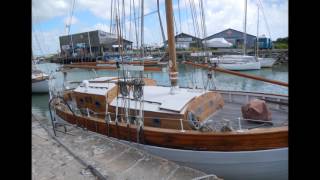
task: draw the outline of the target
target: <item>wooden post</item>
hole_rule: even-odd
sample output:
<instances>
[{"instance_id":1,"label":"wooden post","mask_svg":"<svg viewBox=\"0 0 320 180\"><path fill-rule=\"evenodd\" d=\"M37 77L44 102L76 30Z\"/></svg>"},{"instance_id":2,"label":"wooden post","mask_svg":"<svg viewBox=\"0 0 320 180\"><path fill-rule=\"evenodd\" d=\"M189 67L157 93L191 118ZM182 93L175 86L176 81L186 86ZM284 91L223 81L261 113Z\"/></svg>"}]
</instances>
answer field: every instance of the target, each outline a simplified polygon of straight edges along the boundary
<instances>
[{"instance_id":1,"label":"wooden post","mask_svg":"<svg viewBox=\"0 0 320 180\"><path fill-rule=\"evenodd\" d=\"M178 72L176 62L176 56L175 39L174 34L173 19L173 15L172 0L165 0L166 15L167 27L168 42L169 58L169 66L170 70L169 75L172 87L177 87L178 85Z\"/></svg>"}]
</instances>

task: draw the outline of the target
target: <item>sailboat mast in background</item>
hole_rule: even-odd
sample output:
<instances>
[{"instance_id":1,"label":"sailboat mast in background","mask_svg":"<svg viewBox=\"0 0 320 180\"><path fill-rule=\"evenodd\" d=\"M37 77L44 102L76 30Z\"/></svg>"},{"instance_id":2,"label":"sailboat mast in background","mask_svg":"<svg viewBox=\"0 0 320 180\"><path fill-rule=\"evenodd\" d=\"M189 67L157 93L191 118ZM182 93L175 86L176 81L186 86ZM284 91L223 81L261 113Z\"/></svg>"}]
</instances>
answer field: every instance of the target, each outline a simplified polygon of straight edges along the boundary
<instances>
[{"instance_id":1,"label":"sailboat mast in background","mask_svg":"<svg viewBox=\"0 0 320 180\"><path fill-rule=\"evenodd\" d=\"M244 11L245 15L244 16L244 32L243 37L244 35L243 39L244 37L243 48L243 55L246 55L246 46L247 42L246 44L247 38L246 27L247 13L247 0L245 0L245 4L244 8L245 6Z\"/></svg>"},{"instance_id":2,"label":"sailboat mast in background","mask_svg":"<svg viewBox=\"0 0 320 180\"><path fill-rule=\"evenodd\" d=\"M169 76L171 83L171 93L174 93L174 89L178 88L178 72L176 62L176 54L175 41L174 34L173 19L173 15L172 0L165 0L166 17L167 27L168 44L169 56L169 67L170 69Z\"/></svg>"},{"instance_id":3,"label":"sailboat mast in background","mask_svg":"<svg viewBox=\"0 0 320 180\"><path fill-rule=\"evenodd\" d=\"M257 33L256 48L256 57L258 58L259 44L259 5L257 2Z\"/></svg>"}]
</instances>

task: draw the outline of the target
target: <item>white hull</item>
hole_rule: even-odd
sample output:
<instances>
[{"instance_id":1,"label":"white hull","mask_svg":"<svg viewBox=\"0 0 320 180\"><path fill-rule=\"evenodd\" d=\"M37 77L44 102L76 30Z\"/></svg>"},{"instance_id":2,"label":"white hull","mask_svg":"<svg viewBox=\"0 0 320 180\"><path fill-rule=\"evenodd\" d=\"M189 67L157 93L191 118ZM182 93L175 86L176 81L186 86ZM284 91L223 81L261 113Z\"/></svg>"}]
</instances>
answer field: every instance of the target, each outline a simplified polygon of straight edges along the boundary
<instances>
[{"instance_id":1,"label":"white hull","mask_svg":"<svg viewBox=\"0 0 320 180\"><path fill-rule=\"evenodd\" d=\"M200 151L184 150L165 148L153 146L137 144L135 143L129 143L154 155L159 156L186 166L200 170L208 174L214 174L221 178L229 180L248 179L252 180L265 179L278 179L276 180L288 179L288 148L284 148L268 150L252 151L227 152L209 151ZM122 141L127 143L127 141Z\"/></svg>"},{"instance_id":2,"label":"white hull","mask_svg":"<svg viewBox=\"0 0 320 180\"><path fill-rule=\"evenodd\" d=\"M258 58L258 60L259 60L261 64L261 68L268 67L272 67L276 61L275 59L271 58Z\"/></svg>"},{"instance_id":3,"label":"white hull","mask_svg":"<svg viewBox=\"0 0 320 180\"><path fill-rule=\"evenodd\" d=\"M223 63L219 63L217 64L219 68L220 67L228 70L257 70L261 69L261 65L260 62L240 62L242 63L238 62L240 63L229 63L231 64Z\"/></svg>"},{"instance_id":4,"label":"white hull","mask_svg":"<svg viewBox=\"0 0 320 180\"><path fill-rule=\"evenodd\" d=\"M32 85L32 93L47 93L49 92L48 81L49 80L41 80L43 81L33 82Z\"/></svg>"}]
</instances>

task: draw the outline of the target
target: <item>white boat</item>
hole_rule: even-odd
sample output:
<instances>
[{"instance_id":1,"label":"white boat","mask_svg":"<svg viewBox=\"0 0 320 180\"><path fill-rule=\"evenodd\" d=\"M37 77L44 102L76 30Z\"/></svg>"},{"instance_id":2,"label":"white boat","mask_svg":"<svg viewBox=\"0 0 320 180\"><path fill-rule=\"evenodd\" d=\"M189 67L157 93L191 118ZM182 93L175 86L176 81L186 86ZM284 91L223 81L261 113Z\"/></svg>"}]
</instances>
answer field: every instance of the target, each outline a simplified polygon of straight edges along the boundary
<instances>
[{"instance_id":1,"label":"white boat","mask_svg":"<svg viewBox=\"0 0 320 180\"><path fill-rule=\"evenodd\" d=\"M32 73L32 93L48 93L49 91L48 83L49 81L49 76L41 71L39 70L33 70Z\"/></svg>"},{"instance_id":2,"label":"white boat","mask_svg":"<svg viewBox=\"0 0 320 180\"><path fill-rule=\"evenodd\" d=\"M256 59L254 56L238 55L226 55L216 58L210 58L210 62L212 63L216 63L218 67L220 67L229 70L259 70L261 67L261 63L260 61L256 61Z\"/></svg>"},{"instance_id":3,"label":"white boat","mask_svg":"<svg viewBox=\"0 0 320 180\"><path fill-rule=\"evenodd\" d=\"M261 68L265 68L272 67L276 61L276 59L272 58L258 58L258 60L259 60L261 64Z\"/></svg>"},{"instance_id":4,"label":"white boat","mask_svg":"<svg viewBox=\"0 0 320 180\"><path fill-rule=\"evenodd\" d=\"M147 56L143 57L134 57L133 56L132 61L160 61L160 58L156 58L152 56Z\"/></svg>"},{"instance_id":5,"label":"white boat","mask_svg":"<svg viewBox=\"0 0 320 180\"><path fill-rule=\"evenodd\" d=\"M261 68L261 64L258 60L258 62L244 62L232 63L228 64L226 63L222 63L218 64L218 67L223 68L229 70L241 71L242 70L259 70Z\"/></svg>"}]
</instances>

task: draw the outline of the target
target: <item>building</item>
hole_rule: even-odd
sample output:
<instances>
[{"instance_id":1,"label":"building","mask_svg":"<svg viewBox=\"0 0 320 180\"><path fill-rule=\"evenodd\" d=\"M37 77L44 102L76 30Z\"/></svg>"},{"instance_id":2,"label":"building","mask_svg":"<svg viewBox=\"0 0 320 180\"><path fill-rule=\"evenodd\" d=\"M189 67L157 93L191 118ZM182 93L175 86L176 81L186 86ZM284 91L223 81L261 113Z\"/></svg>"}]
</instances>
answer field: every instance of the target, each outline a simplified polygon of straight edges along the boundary
<instances>
[{"instance_id":1,"label":"building","mask_svg":"<svg viewBox=\"0 0 320 180\"><path fill-rule=\"evenodd\" d=\"M223 38L227 40L228 42L232 43L234 48L239 48L243 47L244 38L243 35L244 33L240 31L238 31L230 28L225 30L207 37L204 39L209 40L215 38ZM253 48L255 47L256 37L257 36L251 35L247 33L246 36L246 42L247 48Z\"/></svg>"},{"instance_id":2,"label":"building","mask_svg":"<svg viewBox=\"0 0 320 180\"><path fill-rule=\"evenodd\" d=\"M96 31L92 31L62 36L59 37L60 44L60 48L62 56L71 56L73 52L74 52L76 56L86 56L90 55L90 49L93 56L102 56L104 52L118 52L118 40L116 35L99 30L94 30ZM132 42L124 39L123 41L124 45L124 49L132 49Z\"/></svg>"},{"instance_id":3,"label":"building","mask_svg":"<svg viewBox=\"0 0 320 180\"><path fill-rule=\"evenodd\" d=\"M176 49L188 49L192 47L202 47L201 39L197 37L184 33L181 33L175 36L176 45ZM167 44L167 41L164 43Z\"/></svg>"},{"instance_id":4,"label":"building","mask_svg":"<svg viewBox=\"0 0 320 180\"><path fill-rule=\"evenodd\" d=\"M258 42L259 40L259 49L271 49L273 45L273 44L270 38L268 38L264 35L263 34L260 38L259 36Z\"/></svg>"}]
</instances>

